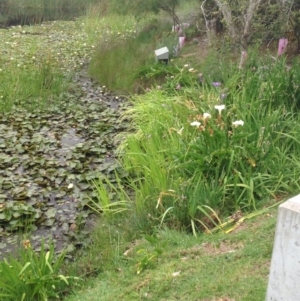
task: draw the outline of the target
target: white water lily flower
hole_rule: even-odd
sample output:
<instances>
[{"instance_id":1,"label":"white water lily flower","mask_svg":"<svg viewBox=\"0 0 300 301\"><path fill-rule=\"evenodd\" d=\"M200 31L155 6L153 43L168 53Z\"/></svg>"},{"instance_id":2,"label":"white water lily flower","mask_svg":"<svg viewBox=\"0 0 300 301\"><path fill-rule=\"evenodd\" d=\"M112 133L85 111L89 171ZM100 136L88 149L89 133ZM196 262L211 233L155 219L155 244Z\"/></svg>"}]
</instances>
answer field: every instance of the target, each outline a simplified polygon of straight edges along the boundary
<instances>
[{"instance_id":1,"label":"white water lily flower","mask_svg":"<svg viewBox=\"0 0 300 301\"><path fill-rule=\"evenodd\" d=\"M203 115L204 121L206 119L211 118L211 114L207 113L204 113Z\"/></svg>"},{"instance_id":2,"label":"white water lily flower","mask_svg":"<svg viewBox=\"0 0 300 301\"><path fill-rule=\"evenodd\" d=\"M215 109L217 109L219 113L220 116L221 112L221 111L225 109L225 105L215 105Z\"/></svg>"},{"instance_id":3,"label":"white water lily flower","mask_svg":"<svg viewBox=\"0 0 300 301\"><path fill-rule=\"evenodd\" d=\"M194 126L198 128L200 127L201 123L197 121L194 121L189 124L192 126Z\"/></svg>"},{"instance_id":4,"label":"white water lily flower","mask_svg":"<svg viewBox=\"0 0 300 301\"><path fill-rule=\"evenodd\" d=\"M74 183L70 183L68 186L68 189L72 189L74 185L72 184Z\"/></svg>"},{"instance_id":5,"label":"white water lily flower","mask_svg":"<svg viewBox=\"0 0 300 301\"><path fill-rule=\"evenodd\" d=\"M236 127L241 126L245 125L244 124L244 121L242 120L239 120L235 121L231 124Z\"/></svg>"}]
</instances>

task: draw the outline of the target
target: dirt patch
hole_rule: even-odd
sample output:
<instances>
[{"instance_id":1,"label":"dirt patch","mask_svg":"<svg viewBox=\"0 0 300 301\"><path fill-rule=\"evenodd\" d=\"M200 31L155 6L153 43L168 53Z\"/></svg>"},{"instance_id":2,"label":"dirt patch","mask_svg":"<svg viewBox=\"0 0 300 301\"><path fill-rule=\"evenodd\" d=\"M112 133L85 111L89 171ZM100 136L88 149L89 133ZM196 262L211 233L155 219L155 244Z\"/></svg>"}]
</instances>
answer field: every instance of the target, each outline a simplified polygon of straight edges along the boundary
<instances>
[{"instance_id":1,"label":"dirt patch","mask_svg":"<svg viewBox=\"0 0 300 301\"><path fill-rule=\"evenodd\" d=\"M245 246L241 243L231 243L224 241L219 244L209 243L203 243L202 246L203 249L206 254L211 255L217 255L221 254L232 253L237 251L243 248Z\"/></svg>"},{"instance_id":2,"label":"dirt patch","mask_svg":"<svg viewBox=\"0 0 300 301\"><path fill-rule=\"evenodd\" d=\"M221 297L223 298L214 299L216 298L212 299L205 299L201 301L234 301L236 300L226 297Z\"/></svg>"},{"instance_id":3,"label":"dirt patch","mask_svg":"<svg viewBox=\"0 0 300 301\"><path fill-rule=\"evenodd\" d=\"M207 242L200 245L195 246L191 248L183 250L180 251L180 255L183 256L181 260L186 260L190 258L192 259L199 256L204 254L211 255L213 256L222 254L233 253L243 248L245 246L241 243L233 243L225 241L223 241L219 243L213 243Z\"/></svg>"}]
</instances>

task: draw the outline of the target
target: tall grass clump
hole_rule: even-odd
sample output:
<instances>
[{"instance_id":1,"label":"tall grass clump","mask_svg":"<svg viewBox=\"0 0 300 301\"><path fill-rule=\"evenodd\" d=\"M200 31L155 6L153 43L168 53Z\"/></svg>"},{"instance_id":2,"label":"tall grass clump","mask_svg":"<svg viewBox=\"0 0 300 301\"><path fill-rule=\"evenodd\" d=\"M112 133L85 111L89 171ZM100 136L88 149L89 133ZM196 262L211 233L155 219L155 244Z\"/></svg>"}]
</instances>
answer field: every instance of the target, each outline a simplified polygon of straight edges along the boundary
<instances>
[{"instance_id":1,"label":"tall grass clump","mask_svg":"<svg viewBox=\"0 0 300 301\"><path fill-rule=\"evenodd\" d=\"M55 20L68 20L85 14L85 12L89 7L92 4L96 3L96 0L54 0L50 1L46 0L1 0L0 5L0 26L20 25L29 24L33 24L40 23L44 21Z\"/></svg>"},{"instance_id":2,"label":"tall grass clump","mask_svg":"<svg viewBox=\"0 0 300 301\"><path fill-rule=\"evenodd\" d=\"M147 25L139 24L140 29L135 26L125 30L116 31L107 27L102 29L99 33L99 38L98 49L90 64L90 74L101 83L107 85L111 89L117 91L136 92L140 92L143 86L139 75L141 66L151 66L155 61L154 50L167 43L170 48L177 44L176 36L169 34L164 34L166 24L158 24L157 20L150 20Z\"/></svg>"},{"instance_id":3,"label":"tall grass clump","mask_svg":"<svg viewBox=\"0 0 300 301\"><path fill-rule=\"evenodd\" d=\"M149 48L140 46L133 37L126 40L109 39L100 43L98 52L91 62L90 73L92 77L97 79L101 83L107 85L110 89L123 92L128 90L132 90L133 86L133 78L135 69L142 64L147 63L149 56Z\"/></svg>"},{"instance_id":4,"label":"tall grass clump","mask_svg":"<svg viewBox=\"0 0 300 301\"><path fill-rule=\"evenodd\" d=\"M56 100L63 91L66 84L66 79L63 74L48 62L44 61L37 65L30 66L30 69L19 67L13 63L8 64L4 69L0 69L0 111L9 111L14 107L19 107L31 110L55 105Z\"/></svg>"},{"instance_id":5,"label":"tall grass clump","mask_svg":"<svg viewBox=\"0 0 300 301\"><path fill-rule=\"evenodd\" d=\"M300 178L298 173L300 145L300 134L297 97L298 89L297 81L300 75L296 64L287 69L284 61L258 61L258 67L250 67L244 70L237 70L226 76L218 75L222 82L215 81L213 74L208 77L203 73L200 80L198 75L180 70L179 75L170 77L162 90L153 89L145 95L137 96L132 99L132 108L128 109L124 117L133 121L135 131L128 134L120 149L121 161L131 177L131 186L135 189L136 214L142 220L156 224L166 223L172 227L197 230L206 229L221 223L220 218L241 211L245 213L263 206L270 199L277 200L286 195L300 192ZM187 76L187 82L194 78L195 86L177 87L177 81Z\"/></svg>"},{"instance_id":6,"label":"tall grass clump","mask_svg":"<svg viewBox=\"0 0 300 301\"><path fill-rule=\"evenodd\" d=\"M58 299L61 294L66 293L68 286L80 278L66 276L62 275L60 270L62 266L65 254L55 255L54 250L54 246L51 244L48 252L43 243L38 255L31 247L29 241L24 241L24 250L22 250L19 258L13 258L5 259L0 262L0 300L13 301L17 300L30 301L34 300L39 301L45 301L54 299Z\"/></svg>"},{"instance_id":7,"label":"tall grass clump","mask_svg":"<svg viewBox=\"0 0 300 301\"><path fill-rule=\"evenodd\" d=\"M104 1L90 6L87 10L85 15L81 18L87 37L90 41L92 43L96 45L103 39L107 39L107 37L114 36L120 38L121 33L127 36L128 34L133 33L136 29L136 22L135 18L131 15L127 15L121 16L117 14L111 9L111 5Z\"/></svg>"}]
</instances>

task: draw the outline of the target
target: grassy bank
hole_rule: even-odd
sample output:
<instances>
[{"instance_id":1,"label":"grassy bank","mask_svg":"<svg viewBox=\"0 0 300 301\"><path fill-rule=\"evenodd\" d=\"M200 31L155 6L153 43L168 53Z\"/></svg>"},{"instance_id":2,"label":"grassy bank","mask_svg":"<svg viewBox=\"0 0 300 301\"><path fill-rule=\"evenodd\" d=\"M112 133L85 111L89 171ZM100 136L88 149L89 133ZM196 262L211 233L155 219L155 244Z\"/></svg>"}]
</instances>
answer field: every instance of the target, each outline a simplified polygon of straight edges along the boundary
<instances>
[{"instance_id":1,"label":"grassy bank","mask_svg":"<svg viewBox=\"0 0 300 301\"><path fill-rule=\"evenodd\" d=\"M103 270L98 277L88 280L84 287L65 299L66 301L121 300L185 300L254 301L261 300L265 298L274 233L276 214L276 210L269 211L243 224L233 234L202 235L197 238L178 231L165 229L157 232L155 238L143 237L133 243L122 244L121 239L119 244L110 244L115 247L111 252L110 265L100 262L97 266ZM99 253L106 255L107 245L105 249L99 249Z\"/></svg>"}]
</instances>

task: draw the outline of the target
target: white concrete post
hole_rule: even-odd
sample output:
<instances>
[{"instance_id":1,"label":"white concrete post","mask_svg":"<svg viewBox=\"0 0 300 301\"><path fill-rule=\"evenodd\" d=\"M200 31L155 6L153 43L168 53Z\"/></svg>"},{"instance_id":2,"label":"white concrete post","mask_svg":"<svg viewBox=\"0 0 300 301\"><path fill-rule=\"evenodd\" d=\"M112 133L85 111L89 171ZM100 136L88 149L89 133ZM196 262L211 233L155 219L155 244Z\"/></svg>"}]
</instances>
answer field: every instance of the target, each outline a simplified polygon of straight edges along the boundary
<instances>
[{"instance_id":1,"label":"white concrete post","mask_svg":"<svg viewBox=\"0 0 300 301\"><path fill-rule=\"evenodd\" d=\"M297 195L279 206L279 210L276 229L270 272L266 301L300 301L300 195Z\"/></svg>"}]
</instances>

